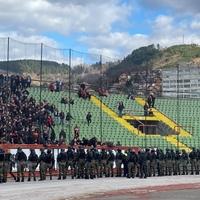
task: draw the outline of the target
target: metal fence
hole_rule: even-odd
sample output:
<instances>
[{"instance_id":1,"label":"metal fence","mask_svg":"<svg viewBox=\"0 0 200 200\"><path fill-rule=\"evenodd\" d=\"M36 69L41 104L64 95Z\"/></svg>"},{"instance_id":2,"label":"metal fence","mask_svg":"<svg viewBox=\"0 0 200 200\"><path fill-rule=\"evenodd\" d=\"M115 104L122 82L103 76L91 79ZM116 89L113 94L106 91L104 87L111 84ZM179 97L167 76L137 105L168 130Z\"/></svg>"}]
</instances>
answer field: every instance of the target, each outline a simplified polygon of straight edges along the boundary
<instances>
[{"instance_id":1,"label":"metal fence","mask_svg":"<svg viewBox=\"0 0 200 200\"><path fill-rule=\"evenodd\" d=\"M40 103L48 101L61 111L68 112L71 114L75 112L81 112L76 114L76 123L70 120L66 127L66 125L59 124L59 126L67 132L67 141L69 142L73 136L73 131L75 126L82 126L90 132L89 137L97 136L98 140L103 142L108 141L112 142L109 134L114 135L116 130L110 127L108 134L105 134L105 127L110 123L107 118L102 108L104 104L103 96L99 94L98 98L100 104L94 108L94 105L85 103L83 106L81 103L79 108L75 108L69 101L76 99L81 86L86 87L89 94L98 94L109 91L110 94L123 94L124 98L130 94L135 96L140 95L146 98L152 92L157 94L161 98L166 99L176 99L176 116L172 116L177 123L182 123L183 118L181 108L183 106L181 103L183 95L176 95L172 98L170 97L170 93L181 94L180 84L182 88L180 68L176 68L177 79L176 77L175 91L169 90L167 98L161 96L163 89L161 70L150 70L147 65L145 71L121 74L117 79L114 79L112 73L108 75L107 71L113 63L117 64L119 61L115 59L102 55L81 52L71 49L64 49L54 48L41 43L25 43L9 38L0 38L0 67L1 73L6 74L7 78L14 74L17 74L23 76L31 76L32 82L30 92ZM93 113L91 114L95 116L93 127L87 127L85 117L87 113L83 113L82 110ZM193 131L194 128L192 124L190 132L198 138L197 133L198 130ZM184 91L184 94L194 94L198 93L198 90L194 91ZM68 102L67 104L60 104L61 98L65 98ZM147 146L146 137L144 137L141 146ZM142 110L133 110L133 113L140 113ZM130 140L134 140L134 137L130 137ZM58 127L55 131L60 132ZM58 87L60 92L56 92ZM122 129L121 135L124 134ZM167 79L165 76L165 80L167 83ZM196 102L195 106L199 106ZM115 109L117 112L117 104ZM194 119L198 123L198 119ZM169 81L169 86L172 85ZM165 93L167 90L165 87ZM122 99L118 99L117 102ZM179 142L179 136L177 136Z\"/></svg>"}]
</instances>

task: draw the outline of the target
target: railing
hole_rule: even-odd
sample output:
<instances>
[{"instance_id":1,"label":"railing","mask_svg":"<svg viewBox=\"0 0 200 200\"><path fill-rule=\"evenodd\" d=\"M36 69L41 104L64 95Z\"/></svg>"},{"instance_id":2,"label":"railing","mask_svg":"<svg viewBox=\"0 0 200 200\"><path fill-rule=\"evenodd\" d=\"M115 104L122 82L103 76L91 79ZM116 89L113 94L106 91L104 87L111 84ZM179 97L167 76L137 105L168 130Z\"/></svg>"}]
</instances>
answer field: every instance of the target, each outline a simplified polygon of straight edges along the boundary
<instances>
[{"instance_id":1,"label":"railing","mask_svg":"<svg viewBox=\"0 0 200 200\"><path fill-rule=\"evenodd\" d=\"M158 134L157 129L157 125L148 125L142 124L144 125L139 125L138 128L138 133L141 129L142 131L145 135L157 135ZM153 134L147 133L148 132L147 128L149 127L152 128L150 127L155 128L155 132L151 133Z\"/></svg>"}]
</instances>

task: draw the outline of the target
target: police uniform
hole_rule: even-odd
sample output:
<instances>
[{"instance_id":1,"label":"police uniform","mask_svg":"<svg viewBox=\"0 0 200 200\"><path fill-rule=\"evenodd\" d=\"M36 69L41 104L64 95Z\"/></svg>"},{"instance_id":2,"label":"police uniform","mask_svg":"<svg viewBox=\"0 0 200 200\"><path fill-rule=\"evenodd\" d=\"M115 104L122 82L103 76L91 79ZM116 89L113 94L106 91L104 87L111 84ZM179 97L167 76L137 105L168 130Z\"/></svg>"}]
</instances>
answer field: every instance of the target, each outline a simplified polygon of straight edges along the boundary
<instances>
[{"instance_id":1,"label":"police uniform","mask_svg":"<svg viewBox=\"0 0 200 200\"><path fill-rule=\"evenodd\" d=\"M17 164L17 178L16 182L20 182L20 176L21 178L21 182L24 182L24 171L26 166L27 158L26 154L23 152L21 148L18 148L17 152L15 156L15 160Z\"/></svg>"},{"instance_id":2,"label":"police uniform","mask_svg":"<svg viewBox=\"0 0 200 200\"><path fill-rule=\"evenodd\" d=\"M98 150L94 148L95 149L92 149L93 156L92 159L92 164L94 171L94 176L100 177L100 154Z\"/></svg>"},{"instance_id":3,"label":"police uniform","mask_svg":"<svg viewBox=\"0 0 200 200\"><path fill-rule=\"evenodd\" d=\"M100 177L104 176L103 175L103 173L106 177L107 167L107 160L108 158L107 151L104 149L103 148L100 154Z\"/></svg>"},{"instance_id":4,"label":"police uniform","mask_svg":"<svg viewBox=\"0 0 200 200\"><path fill-rule=\"evenodd\" d=\"M46 173L48 171L50 176L50 180L52 180L52 171L54 167L55 159L54 161L54 156L50 149L48 149L47 152L46 157L46 161L45 159L46 163Z\"/></svg>"},{"instance_id":5,"label":"police uniform","mask_svg":"<svg viewBox=\"0 0 200 200\"><path fill-rule=\"evenodd\" d=\"M116 165L117 175L115 176L120 177L121 177L122 173L122 165L123 155L120 149L118 149L116 155Z\"/></svg>"},{"instance_id":6,"label":"police uniform","mask_svg":"<svg viewBox=\"0 0 200 200\"><path fill-rule=\"evenodd\" d=\"M72 180L75 176L75 167L76 169L75 163L76 165L75 160L75 154L72 148L70 146L67 151L67 156L66 171L66 175L68 171L69 166L71 170L71 174Z\"/></svg>"},{"instance_id":7,"label":"police uniform","mask_svg":"<svg viewBox=\"0 0 200 200\"><path fill-rule=\"evenodd\" d=\"M163 151L161 150L163 149L157 149L157 164L158 168L157 166L158 170L158 176L164 176L165 174L165 156Z\"/></svg>"},{"instance_id":8,"label":"police uniform","mask_svg":"<svg viewBox=\"0 0 200 200\"><path fill-rule=\"evenodd\" d=\"M188 155L185 150L182 150L181 159L182 171L182 175L188 175L188 167L189 159Z\"/></svg>"},{"instance_id":9,"label":"police uniform","mask_svg":"<svg viewBox=\"0 0 200 200\"><path fill-rule=\"evenodd\" d=\"M91 151L91 150L88 149L87 152L86 157L85 172L85 178L87 179L91 178L92 180L94 178L93 169L92 163L93 155Z\"/></svg>"},{"instance_id":10,"label":"police uniform","mask_svg":"<svg viewBox=\"0 0 200 200\"><path fill-rule=\"evenodd\" d=\"M3 183L3 175L4 161L5 155L3 150L1 148L0 150L0 183Z\"/></svg>"},{"instance_id":11,"label":"police uniform","mask_svg":"<svg viewBox=\"0 0 200 200\"><path fill-rule=\"evenodd\" d=\"M151 169L149 168L151 167L150 162L150 155L151 157L150 153L150 149L146 149L147 163L147 175L150 176Z\"/></svg>"},{"instance_id":12,"label":"police uniform","mask_svg":"<svg viewBox=\"0 0 200 200\"><path fill-rule=\"evenodd\" d=\"M39 180L41 181L46 180L46 154L44 150L45 149L40 149L41 153L39 157L39 165L40 163L39 167L40 175L40 179Z\"/></svg>"},{"instance_id":13,"label":"police uniform","mask_svg":"<svg viewBox=\"0 0 200 200\"><path fill-rule=\"evenodd\" d=\"M61 149L61 152L58 154L57 159L59 169L59 173L58 180L62 179L60 178L63 177L63 179L66 179L66 168L67 158L67 154L64 149Z\"/></svg>"},{"instance_id":14,"label":"police uniform","mask_svg":"<svg viewBox=\"0 0 200 200\"><path fill-rule=\"evenodd\" d=\"M197 150L197 156L196 165L197 175L199 175L200 167L200 150L198 148Z\"/></svg>"},{"instance_id":15,"label":"police uniform","mask_svg":"<svg viewBox=\"0 0 200 200\"><path fill-rule=\"evenodd\" d=\"M150 157L150 171L149 175L152 176L152 175L155 176L156 175L157 167L157 156L155 150L151 150Z\"/></svg>"},{"instance_id":16,"label":"police uniform","mask_svg":"<svg viewBox=\"0 0 200 200\"><path fill-rule=\"evenodd\" d=\"M12 171L12 167L15 166L14 156L9 152L6 152L5 154L4 163L3 176L4 182L7 182L7 177L9 172L10 174L14 179L16 182L16 177Z\"/></svg>"},{"instance_id":17,"label":"police uniform","mask_svg":"<svg viewBox=\"0 0 200 200\"><path fill-rule=\"evenodd\" d=\"M36 180L36 178L35 171L37 167L38 163L39 158L38 160L38 155L36 154L34 149L31 149L30 151L30 155L28 157L28 167L29 171L28 176L28 181L32 180L31 179L31 173L33 176L35 182Z\"/></svg>"},{"instance_id":18,"label":"police uniform","mask_svg":"<svg viewBox=\"0 0 200 200\"><path fill-rule=\"evenodd\" d=\"M195 149L193 148L192 152L189 153L189 157L191 166L191 175L192 175L197 172L196 167L196 162L197 154Z\"/></svg>"},{"instance_id":19,"label":"police uniform","mask_svg":"<svg viewBox=\"0 0 200 200\"><path fill-rule=\"evenodd\" d=\"M127 177L130 178L134 178L136 176L137 172L137 167L138 157L136 153L132 151L129 151L127 156L128 164L128 173Z\"/></svg>"},{"instance_id":20,"label":"police uniform","mask_svg":"<svg viewBox=\"0 0 200 200\"><path fill-rule=\"evenodd\" d=\"M139 151L138 157L138 161L140 170L140 176L139 174L140 178L146 178L148 177L147 170L147 152L143 151Z\"/></svg>"},{"instance_id":21,"label":"police uniform","mask_svg":"<svg viewBox=\"0 0 200 200\"><path fill-rule=\"evenodd\" d=\"M170 149L166 149L165 159L165 163L166 167L165 175L172 175L172 166L173 168L172 163L172 156L170 151L168 150Z\"/></svg>"},{"instance_id":22,"label":"police uniform","mask_svg":"<svg viewBox=\"0 0 200 200\"><path fill-rule=\"evenodd\" d=\"M85 156L85 151L81 146L79 150L78 148L77 157L77 162L78 166L77 164L78 172L78 177L76 178L84 178L84 172L85 164L85 160L86 154Z\"/></svg>"},{"instance_id":23,"label":"police uniform","mask_svg":"<svg viewBox=\"0 0 200 200\"><path fill-rule=\"evenodd\" d=\"M114 164L115 156L112 150L109 150L108 154L107 165L107 177L111 177L109 176L113 177L114 175L114 169L113 171Z\"/></svg>"},{"instance_id":24,"label":"police uniform","mask_svg":"<svg viewBox=\"0 0 200 200\"><path fill-rule=\"evenodd\" d=\"M180 175L181 174L181 170L180 166L181 162L181 156L179 150L176 150L175 159L175 168L174 175Z\"/></svg>"}]
</instances>

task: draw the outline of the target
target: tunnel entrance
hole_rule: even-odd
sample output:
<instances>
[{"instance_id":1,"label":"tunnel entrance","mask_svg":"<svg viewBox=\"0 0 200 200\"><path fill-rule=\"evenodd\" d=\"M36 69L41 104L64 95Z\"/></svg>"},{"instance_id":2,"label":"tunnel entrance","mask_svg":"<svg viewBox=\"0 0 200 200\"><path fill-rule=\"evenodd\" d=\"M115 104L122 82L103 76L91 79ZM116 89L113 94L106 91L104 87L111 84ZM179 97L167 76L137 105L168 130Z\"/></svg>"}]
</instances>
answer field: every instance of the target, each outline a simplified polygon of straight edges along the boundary
<instances>
[{"instance_id":1,"label":"tunnel entrance","mask_svg":"<svg viewBox=\"0 0 200 200\"><path fill-rule=\"evenodd\" d=\"M143 133L147 135L159 135L164 136L171 135L175 135L178 133L166 124L160 121L152 120L127 120L129 123Z\"/></svg>"}]
</instances>

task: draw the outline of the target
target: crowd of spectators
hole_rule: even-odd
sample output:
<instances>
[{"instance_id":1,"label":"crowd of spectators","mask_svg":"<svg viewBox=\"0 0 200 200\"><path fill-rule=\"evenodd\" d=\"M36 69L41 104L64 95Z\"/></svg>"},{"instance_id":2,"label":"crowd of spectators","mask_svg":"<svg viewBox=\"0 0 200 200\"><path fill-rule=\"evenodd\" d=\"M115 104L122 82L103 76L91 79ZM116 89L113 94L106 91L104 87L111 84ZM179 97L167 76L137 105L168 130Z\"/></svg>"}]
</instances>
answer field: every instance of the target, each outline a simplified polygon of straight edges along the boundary
<instances>
[{"instance_id":1,"label":"crowd of spectators","mask_svg":"<svg viewBox=\"0 0 200 200\"><path fill-rule=\"evenodd\" d=\"M64 125L68 125L70 121L74 119L70 113L64 113L64 111L59 111L55 105L51 104L45 100L38 102L32 97L30 97L28 89L31 84L31 78L17 75L8 76L0 75L0 81L1 85L0 90L0 143L19 144L62 144L66 142L67 136L64 130ZM94 144L94 138L90 141L86 143L86 139L80 140L79 136L80 134L80 129L77 124L74 128L74 136L70 139L72 139L71 143L76 144ZM61 130L58 138L56 138L55 127L56 123L60 125L62 129ZM60 103L67 103L74 104L74 100L70 99L62 98ZM89 111L86 116L86 121L88 125L91 123L91 114Z\"/></svg>"},{"instance_id":2,"label":"crowd of spectators","mask_svg":"<svg viewBox=\"0 0 200 200\"><path fill-rule=\"evenodd\" d=\"M55 105L51 104L45 100L38 102L32 97L30 97L28 89L31 85L31 77L27 76L27 77L17 75L5 76L1 74L0 77L0 143L21 144L62 144L66 142L67 138L66 134L64 130L64 126L69 124L71 120L74 120L73 116L69 113L64 113L64 111L59 111ZM79 138L80 134L80 128L76 125L74 128L74 135L72 138L70 135L68 139L72 139L71 144L83 144L93 145L97 142L96 138L88 139L83 138L82 140ZM149 115L151 112L151 108L155 107L154 106L155 100L154 94L150 94L148 98L144 107L145 115ZM90 98L90 94L87 89L85 84L80 84L79 97L85 99ZM119 117L122 117L125 107L122 101L118 103L118 113ZM74 104L74 100L63 97L60 103L69 104ZM92 115L90 111L86 115L86 122L88 126L92 123ZM61 131L58 138L56 137L55 128L56 123L60 125L62 130ZM62 89L62 85L60 82L56 82L55 85L56 86L55 91L59 91Z\"/></svg>"},{"instance_id":3,"label":"crowd of spectators","mask_svg":"<svg viewBox=\"0 0 200 200\"><path fill-rule=\"evenodd\" d=\"M80 86L78 93L79 98L88 99L90 100L91 96L91 95L88 90L85 84L83 82Z\"/></svg>"},{"instance_id":4,"label":"crowd of spectators","mask_svg":"<svg viewBox=\"0 0 200 200\"><path fill-rule=\"evenodd\" d=\"M28 88L31 84L31 78L17 75L5 76L1 74L0 77L0 81L1 85L0 90L0 143L21 144L32 144L36 143L43 144L59 142L56 139L56 135L54 129L55 124L54 117L61 118L60 115L61 115L54 105L50 104L45 100L39 103L38 104L34 98L29 96Z\"/></svg>"},{"instance_id":5,"label":"crowd of spectators","mask_svg":"<svg viewBox=\"0 0 200 200\"><path fill-rule=\"evenodd\" d=\"M54 92L58 92L62 91L63 87L63 82L58 80L49 84L49 91Z\"/></svg>"}]
</instances>

